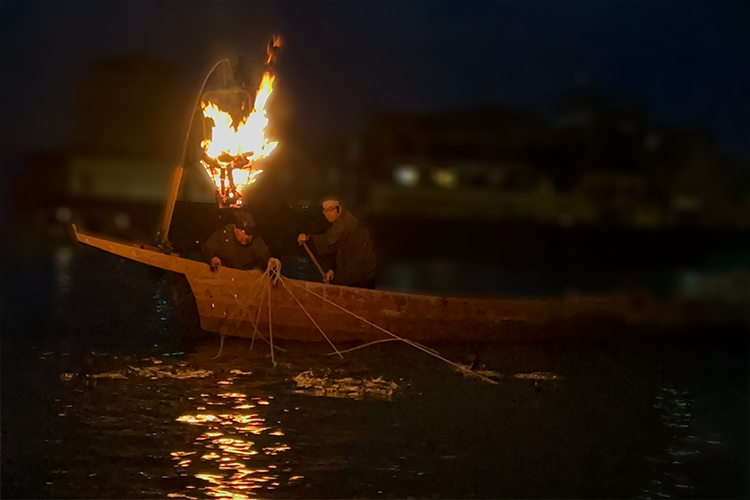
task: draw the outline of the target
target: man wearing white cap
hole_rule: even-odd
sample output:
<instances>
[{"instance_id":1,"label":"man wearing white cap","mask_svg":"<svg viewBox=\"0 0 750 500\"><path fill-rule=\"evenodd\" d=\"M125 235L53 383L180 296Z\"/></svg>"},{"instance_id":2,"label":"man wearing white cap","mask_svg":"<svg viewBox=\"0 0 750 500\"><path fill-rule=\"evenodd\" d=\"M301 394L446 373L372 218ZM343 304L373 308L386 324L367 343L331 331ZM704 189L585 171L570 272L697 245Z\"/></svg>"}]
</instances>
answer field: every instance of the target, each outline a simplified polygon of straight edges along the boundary
<instances>
[{"instance_id":1,"label":"man wearing white cap","mask_svg":"<svg viewBox=\"0 0 750 500\"><path fill-rule=\"evenodd\" d=\"M314 246L314 251L321 255L333 255L335 260L333 268L328 272L330 281L335 284L363 288L374 288L376 269L376 257L373 243L370 238L368 230L350 213L343 210L338 200L328 199L322 203L324 216L331 224L330 228L323 234L309 236L303 233L298 235L298 243L311 242Z\"/></svg>"}]
</instances>

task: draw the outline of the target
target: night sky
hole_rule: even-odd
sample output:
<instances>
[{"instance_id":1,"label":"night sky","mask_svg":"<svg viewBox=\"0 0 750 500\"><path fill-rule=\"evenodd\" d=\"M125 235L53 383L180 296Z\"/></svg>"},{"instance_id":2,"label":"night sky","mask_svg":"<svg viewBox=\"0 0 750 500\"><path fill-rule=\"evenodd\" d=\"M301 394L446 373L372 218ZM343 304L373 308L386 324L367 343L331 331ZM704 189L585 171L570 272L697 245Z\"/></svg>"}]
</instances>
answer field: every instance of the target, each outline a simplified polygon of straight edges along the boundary
<instances>
[{"instance_id":1,"label":"night sky","mask_svg":"<svg viewBox=\"0 0 750 500\"><path fill-rule=\"evenodd\" d=\"M178 63L198 75L229 50L261 59L265 42L272 33L281 33L285 43L278 61L276 93L284 99L294 120L305 130L323 137L356 133L367 113L376 110L435 110L493 103L549 114L577 76L585 74L593 87L607 95L644 104L657 123L704 127L714 132L727 152L750 156L750 1L622 0L538 0L474 2L327 2L169 1L45 2L0 2L1 15L4 166L27 151L43 148L65 148L71 134L74 88L95 60L123 54L140 54Z\"/></svg>"}]
</instances>

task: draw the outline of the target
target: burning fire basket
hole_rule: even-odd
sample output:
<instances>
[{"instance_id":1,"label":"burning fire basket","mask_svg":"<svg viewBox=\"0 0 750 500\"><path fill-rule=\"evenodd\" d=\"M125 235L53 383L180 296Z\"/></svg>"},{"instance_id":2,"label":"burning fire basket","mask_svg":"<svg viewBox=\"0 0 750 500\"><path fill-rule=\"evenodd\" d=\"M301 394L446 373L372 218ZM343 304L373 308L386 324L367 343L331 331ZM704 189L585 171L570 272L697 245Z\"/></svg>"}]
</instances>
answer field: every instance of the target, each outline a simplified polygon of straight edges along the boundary
<instances>
[{"instance_id":1,"label":"burning fire basket","mask_svg":"<svg viewBox=\"0 0 750 500\"><path fill-rule=\"evenodd\" d=\"M207 75L199 91L196 106L200 103L204 116L202 148L203 152L200 161L216 188L216 199L220 208L239 208L242 204L242 192L244 187L254 182L261 170L254 169L254 162L269 155L278 144L268 140L265 133L268 122L265 105L273 89L273 68L281 43L279 36L273 36L267 47L267 56L262 77L254 99L246 90L239 88L216 90L204 93L204 89L211 75L220 65L230 63L225 58L214 65ZM175 170L175 175L161 226L156 236L157 248L166 253L171 253L172 247L168 235L174 208L182 177L183 167L186 163L195 107L191 111L188 129L179 166Z\"/></svg>"},{"instance_id":2,"label":"burning fire basket","mask_svg":"<svg viewBox=\"0 0 750 500\"><path fill-rule=\"evenodd\" d=\"M242 205L242 192L245 187L254 182L262 171L253 167L257 160L267 157L278 144L269 140L265 134L268 123L265 107L267 101L273 90L274 77L272 70L280 44L279 36L274 36L268 44L265 67L258 89L254 98L243 88L235 88L210 91L201 95L201 103L204 119L201 163L216 187L216 200L220 208L236 208Z\"/></svg>"}]
</instances>

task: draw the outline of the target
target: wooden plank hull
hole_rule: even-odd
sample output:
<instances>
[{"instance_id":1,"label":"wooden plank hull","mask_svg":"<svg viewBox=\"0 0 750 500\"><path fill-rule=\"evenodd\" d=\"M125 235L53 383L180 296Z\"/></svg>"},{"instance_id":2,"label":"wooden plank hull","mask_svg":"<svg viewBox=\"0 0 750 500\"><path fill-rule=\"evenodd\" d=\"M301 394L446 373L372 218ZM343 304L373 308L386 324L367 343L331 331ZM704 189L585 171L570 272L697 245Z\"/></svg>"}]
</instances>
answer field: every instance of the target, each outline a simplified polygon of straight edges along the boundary
<instances>
[{"instance_id":1,"label":"wooden plank hull","mask_svg":"<svg viewBox=\"0 0 750 500\"><path fill-rule=\"evenodd\" d=\"M354 288L284 278L271 286L265 273L224 268L213 273L207 264L162 253L157 251L76 232L77 239L82 243L149 265L185 275L195 297L202 329L220 334L252 338L257 318L260 333L267 337L269 328L268 304L270 291L271 323L274 338L316 342L326 341L305 311L312 317L332 342L367 341L386 339L390 335L346 312L342 308L396 335L419 342L470 341L533 341L573 339L588 335L606 337L601 328L591 330L592 323L604 327L620 324L663 328L715 323L717 318L694 302L678 301L659 303L652 301L635 302L627 298L589 298L534 300L491 300L439 297Z\"/></svg>"}]
</instances>

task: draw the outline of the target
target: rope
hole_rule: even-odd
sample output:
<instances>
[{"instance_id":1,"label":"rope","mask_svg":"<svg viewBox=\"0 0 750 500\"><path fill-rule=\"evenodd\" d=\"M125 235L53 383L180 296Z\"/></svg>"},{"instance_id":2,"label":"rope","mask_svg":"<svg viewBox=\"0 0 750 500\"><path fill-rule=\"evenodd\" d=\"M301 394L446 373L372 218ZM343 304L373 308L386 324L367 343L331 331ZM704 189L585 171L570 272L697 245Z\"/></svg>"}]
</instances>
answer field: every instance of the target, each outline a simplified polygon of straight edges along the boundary
<instances>
[{"instance_id":1,"label":"rope","mask_svg":"<svg viewBox=\"0 0 750 500\"><path fill-rule=\"evenodd\" d=\"M254 326L253 337L250 349L251 351L253 348L256 333L265 343L270 345L269 341L259 332L257 324L258 324L263 301L267 287L263 287L259 307L258 314L255 321L253 321L252 316L248 317L249 307L250 302L257 296L257 292L247 294L247 299L241 303L235 296L235 302L242 311L242 315L236 321L236 325L231 331L227 328L223 334L219 334L222 336L222 346L224 341L223 336L228 335L233 335L239 328L243 320L247 319ZM250 292L254 289L260 280L268 275L268 272L263 272L250 286ZM278 346L272 346L276 349L283 352L287 352L286 350ZM227 319L227 323L229 323L233 320ZM218 356L221 354L221 348Z\"/></svg>"},{"instance_id":2,"label":"rope","mask_svg":"<svg viewBox=\"0 0 750 500\"><path fill-rule=\"evenodd\" d=\"M223 348L224 342L226 335L220 335L221 342L220 343L220 347L219 351L216 356L211 359L217 359L221 355Z\"/></svg>"},{"instance_id":3,"label":"rope","mask_svg":"<svg viewBox=\"0 0 750 500\"><path fill-rule=\"evenodd\" d=\"M247 293L247 298L242 304L235 296L235 301L240 310L242 310L242 314L236 321L236 325L232 331L225 330L225 334L232 335L237 331L248 314L250 301L255 297L257 297L257 291L254 293ZM258 281L266 275L262 274L251 284L250 288L251 292L255 287ZM257 327L250 316L246 319L248 319L257 331ZM227 319L227 323L229 323L233 320ZM265 293L265 288L263 288L263 292Z\"/></svg>"},{"instance_id":4,"label":"rope","mask_svg":"<svg viewBox=\"0 0 750 500\"><path fill-rule=\"evenodd\" d=\"M270 258L268 262L266 272L269 276L272 281L272 284L275 286L281 276L281 263L278 259L274 258Z\"/></svg>"},{"instance_id":5,"label":"rope","mask_svg":"<svg viewBox=\"0 0 750 500\"><path fill-rule=\"evenodd\" d=\"M235 296L235 301L243 311L243 315L237 321L237 325L231 333L230 333L225 329L224 333L220 333L221 342L219 351L216 356L211 359L217 359L222 354L224 342L226 335L230 335L236 332L245 316L245 307L250 301L251 294L248 294L248 298L245 304L240 304ZM264 275L261 275L252 283L250 289L252 289L258 281ZM228 318L227 323L231 322Z\"/></svg>"},{"instance_id":6,"label":"rope","mask_svg":"<svg viewBox=\"0 0 750 500\"><path fill-rule=\"evenodd\" d=\"M238 306L243 312L242 316L236 320L236 325L231 332L225 331L225 334L231 335L235 333L239 328L242 322L245 318L248 311L247 307L254 296L257 295L257 291L256 294L247 293L248 298L242 303L234 297L235 301ZM250 286L250 292L254 289L258 281L266 275L262 273ZM255 323L252 322L252 318L248 318L254 327ZM227 323L231 323L231 320L227 318Z\"/></svg>"},{"instance_id":7,"label":"rope","mask_svg":"<svg viewBox=\"0 0 750 500\"><path fill-rule=\"evenodd\" d=\"M347 353L376 344L395 341L397 341L400 339L391 338L386 339L382 339L370 342L342 351L342 353ZM335 352L326 354L329 356L336 354Z\"/></svg>"},{"instance_id":8,"label":"rope","mask_svg":"<svg viewBox=\"0 0 750 500\"><path fill-rule=\"evenodd\" d=\"M282 284L289 294L293 297L296 302L301 308L319 331L328 342L333 348L335 352L331 354L337 354L343 359L342 355L336 347L308 312L293 293L286 285L282 279Z\"/></svg>"},{"instance_id":9,"label":"rope","mask_svg":"<svg viewBox=\"0 0 750 500\"><path fill-rule=\"evenodd\" d=\"M263 291L262 295L260 299L259 307L255 322L253 322L252 318L248 318L254 328L250 351L252 351L255 339L256 332L258 337L262 339L266 344L271 345L269 341L261 334L258 328L260 314L262 309L263 301L265 297L266 287ZM283 352L287 352L287 350L282 348L278 346L273 346L273 348Z\"/></svg>"},{"instance_id":10,"label":"rope","mask_svg":"<svg viewBox=\"0 0 750 500\"><path fill-rule=\"evenodd\" d=\"M272 363L275 368L276 365L274 355L272 329L272 319L271 296L271 289L270 291L271 284L271 280L269 276L268 289L268 306L269 328L269 332L271 351L271 357Z\"/></svg>"},{"instance_id":11,"label":"rope","mask_svg":"<svg viewBox=\"0 0 750 500\"><path fill-rule=\"evenodd\" d=\"M366 343L340 352L341 353L347 353L370 346L376 344L395 341L399 341L402 339L392 338L382 339ZM433 349L428 348L425 346L423 346L433 354L440 354ZM331 356L338 353L339 351L335 352L329 353L326 355Z\"/></svg>"},{"instance_id":12,"label":"rope","mask_svg":"<svg viewBox=\"0 0 750 500\"><path fill-rule=\"evenodd\" d=\"M254 327L253 336L251 343L250 351L252 351L254 345L255 337L256 333L260 333L258 331L258 327L259 319L261 312L263 304L263 300L265 296L266 288L263 288L263 292L260 299L258 312L256 317L256 321L253 324Z\"/></svg>"},{"instance_id":13,"label":"rope","mask_svg":"<svg viewBox=\"0 0 750 500\"><path fill-rule=\"evenodd\" d=\"M443 357L436 351L416 342L401 337L377 325L312 291L295 283L294 286L302 289L329 303L337 308L375 328L391 336L393 338L374 341L340 352L286 284L281 272L281 264L278 259L270 258L265 272L255 280L251 286L251 290L261 278L268 277L268 281L263 289L255 322L248 317L254 328L250 350L253 349L256 334L270 345L272 364L276 366L274 349L285 350L273 345L271 294L271 286L277 284L280 279L283 286L333 348L335 352L328 355L338 354L343 360L343 353L350 352L376 344L396 340L406 343L449 364L458 370L481 379L489 383L496 384L496 381ZM266 292L268 293L269 336L270 342L261 335L258 329L259 320L262 309L263 302ZM234 330L235 332L247 314L247 306L254 294L248 294L248 298L243 305L234 297L243 313ZM219 357L223 349L224 340L227 333L221 335L221 343L219 352L214 359Z\"/></svg>"},{"instance_id":14,"label":"rope","mask_svg":"<svg viewBox=\"0 0 750 500\"><path fill-rule=\"evenodd\" d=\"M295 283L292 284L316 296L352 316L353 316L398 340L402 341L447 363L464 372L477 377L489 383L497 384L497 382L489 378L464 367L464 366L449 360L433 352L425 346L407 339L405 339L383 328L348 310L312 291Z\"/></svg>"}]
</instances>

